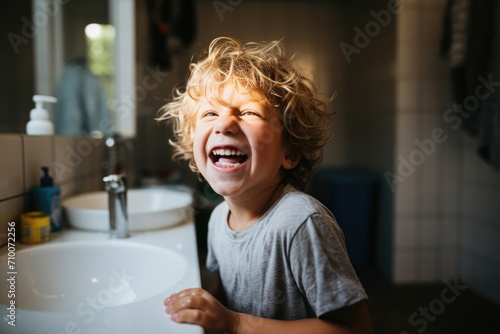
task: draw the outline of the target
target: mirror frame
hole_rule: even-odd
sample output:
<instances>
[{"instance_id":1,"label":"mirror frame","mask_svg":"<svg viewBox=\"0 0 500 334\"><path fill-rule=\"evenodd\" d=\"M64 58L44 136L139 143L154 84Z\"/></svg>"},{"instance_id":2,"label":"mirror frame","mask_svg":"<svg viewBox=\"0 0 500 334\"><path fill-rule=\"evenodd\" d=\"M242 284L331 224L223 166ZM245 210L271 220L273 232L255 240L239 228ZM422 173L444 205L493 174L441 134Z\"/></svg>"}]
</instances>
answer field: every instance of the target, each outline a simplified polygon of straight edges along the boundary
<instances>
[{"instance_id":1,"label":"mirror frame","mask_svg":"<svg viewBox=\"0 0 500 334\"><path fill-rule=\"evenodd\" d=\"M108 0L110 24L114 26L116 31L114 52L115 69L114 74L115 89L114 94L115 98L111 105L111 123L114 127L114 132L125 138L132 138L136 136L135 56L135 0ZM64 5L71 0L32 0L33 16L33 22L38 22L36 17L37 13L50 13L45 16L47 24L35 24L34 43L35 90L36 94L53 95L55 91L57 80L62 73L64 66L64 50L63 25Z\"/></svg>"}]
</instances>

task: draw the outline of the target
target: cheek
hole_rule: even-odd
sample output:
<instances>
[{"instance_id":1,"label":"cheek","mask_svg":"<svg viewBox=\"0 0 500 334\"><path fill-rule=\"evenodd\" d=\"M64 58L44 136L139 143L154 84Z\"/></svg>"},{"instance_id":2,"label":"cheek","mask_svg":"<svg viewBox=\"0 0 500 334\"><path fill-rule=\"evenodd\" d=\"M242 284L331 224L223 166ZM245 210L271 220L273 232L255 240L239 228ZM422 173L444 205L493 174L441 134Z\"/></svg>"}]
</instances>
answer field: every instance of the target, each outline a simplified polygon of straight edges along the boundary
<instances>
[{"instance_id":1,"label":"cheek","mask_svg":"<svg viewBox=\"0 0 500 334\"><path fill-rule=\"evenodd\" d=\"M201 162L202 161L198 161L206 154L204 154L205 150L205 139L202 132L198 130L195 129L195 131L193 137L193 153L195 160L197 164Z\"/></svg>"},{"instance_id":2,"label":"cheek","mask_svg":"<svg viewBox=\"0 0 500 334\"><path fill-rule=\"evenodd\" d=\"M260 151L264 150L269 152L274 151L274 153L276 149L282 149L282 142L281 138L282 136L281 131L277 131L271 127L267 127L260 130L255 136L255 144L256 142L255 148Z\"/></svg>"}]
</instances>

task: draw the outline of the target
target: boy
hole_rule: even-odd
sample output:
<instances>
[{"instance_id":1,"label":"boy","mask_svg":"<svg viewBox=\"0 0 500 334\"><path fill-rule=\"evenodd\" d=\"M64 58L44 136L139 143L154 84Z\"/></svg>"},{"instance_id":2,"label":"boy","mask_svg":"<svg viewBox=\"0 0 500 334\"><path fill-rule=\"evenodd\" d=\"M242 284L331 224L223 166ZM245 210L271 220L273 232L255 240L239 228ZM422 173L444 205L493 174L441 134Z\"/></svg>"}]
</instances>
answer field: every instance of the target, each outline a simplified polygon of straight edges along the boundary
<instances>
[{"instance_id":1,"label":"boy","mask_svg":"<svg viewBox=\"0 0 500 334\"><path fill-rule=\"evenodd\" d=\"M294 68L279 42L242 44L234 39L222 37L212 42L204 59L190 66L191 72L185 92L177 91L172 101L163 107L160 119L172 119L176 139L170 143L174 146L174 157L186 159L191 169L200 174L225 201L214 209L209 222L207 268L219 274L227 308L207 291L199 288L189 289L173 294L165 300L166 311L173 321L201 325L207 333L371 333L371 324L365 301L367 297L348 259L341 231L331 213L315 199L301 192L322 157L322 149L330 137L329 115L324 104L318 99L314 85Z\"/></svg>"}]
</instances>

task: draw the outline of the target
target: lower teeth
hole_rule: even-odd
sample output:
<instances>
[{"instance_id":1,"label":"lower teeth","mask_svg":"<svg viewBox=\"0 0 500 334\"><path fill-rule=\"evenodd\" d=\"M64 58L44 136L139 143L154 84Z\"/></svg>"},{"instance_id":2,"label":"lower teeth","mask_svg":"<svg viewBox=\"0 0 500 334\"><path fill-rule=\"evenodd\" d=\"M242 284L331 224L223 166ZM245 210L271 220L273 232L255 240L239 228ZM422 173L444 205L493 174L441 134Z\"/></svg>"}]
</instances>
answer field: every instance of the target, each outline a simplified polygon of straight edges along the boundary
<instances>
[{"instance_id":1,"label":"lower teeth","mask_svg":"<svg viewBox=\"0 0 500 334\"><path fill-rule=\"evenodd\" d=\"M239 163L231 163L217 162L216 165L220 167L226 168L235 167L241 164Z\"/></svg>"}]
</instances>

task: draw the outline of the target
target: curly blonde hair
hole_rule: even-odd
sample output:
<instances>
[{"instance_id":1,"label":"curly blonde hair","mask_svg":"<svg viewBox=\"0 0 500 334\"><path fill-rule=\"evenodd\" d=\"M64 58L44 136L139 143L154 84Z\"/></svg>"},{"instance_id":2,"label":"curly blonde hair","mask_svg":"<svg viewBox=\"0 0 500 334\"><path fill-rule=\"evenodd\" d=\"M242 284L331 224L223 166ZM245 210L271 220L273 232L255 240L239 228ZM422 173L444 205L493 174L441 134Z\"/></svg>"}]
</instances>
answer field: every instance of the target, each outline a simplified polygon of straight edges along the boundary
<instances>
[{"instance_id":1,"label":"curly blonde hair","mask_svg":"<svg viewBox=\"0 0 500 334\"><path fill-rule=\"evenodd\" d=\"M284 180L299 189L303 189L321 160L323 155L323 148L330 138L330 114L327 110L326 103L318 98L317 89L311 80L303 76L293 65L291 59L286 58L283 45L278 41L243 44L233 38L219 37L212 41L202 60L189 66L190 74L184 90L176 89L173 94L173 99L161 108L158 120L171 120L173 124L174 139L169 140L174 149L173 158L186 160L191 170L199 174L193 155L193 136L196 124L197 103L202 98L219 100L221 89L228 84L240 87L264 100L267 106L277 110L287 154L298 161L297 166L290 170L284 170Z\"/></svg>"}]
</instances>

